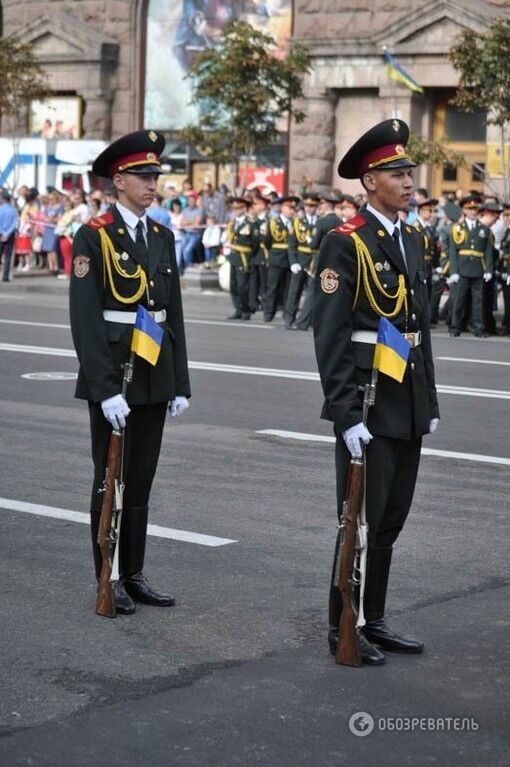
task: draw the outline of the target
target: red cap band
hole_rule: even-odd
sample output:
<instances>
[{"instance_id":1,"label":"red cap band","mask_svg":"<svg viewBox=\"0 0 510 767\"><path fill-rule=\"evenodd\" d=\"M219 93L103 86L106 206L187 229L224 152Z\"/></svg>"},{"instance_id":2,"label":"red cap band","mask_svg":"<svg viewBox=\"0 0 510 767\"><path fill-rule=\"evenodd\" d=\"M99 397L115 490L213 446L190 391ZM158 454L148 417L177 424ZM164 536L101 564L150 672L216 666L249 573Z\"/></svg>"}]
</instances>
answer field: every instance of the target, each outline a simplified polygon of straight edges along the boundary
<instances>
[{"instance_id":1,"label":"red cap band","mask_svg":"<svg viewBox=\"0 0 510 767\"><path fill-rule=\"evenodd\" d=\"M385 146L379 147L363 157L360 170L361 175L370 170L391 161L399 159L409 159L404 146L401 144L391 144Z\"/></svg>"},{"instance_id":2,"label":"red cap band","mask_svg":"<svg viewBox=\"0 0 510 767\"><path fill-rule=\"evenodd\" d=\"M160 166L160 160L158 155L152 152L139 152L116 159L109 168L110 174L112 177L115 173L125 171L137 166L146 165L156 165Z\"/></svg>"}]
</instances>

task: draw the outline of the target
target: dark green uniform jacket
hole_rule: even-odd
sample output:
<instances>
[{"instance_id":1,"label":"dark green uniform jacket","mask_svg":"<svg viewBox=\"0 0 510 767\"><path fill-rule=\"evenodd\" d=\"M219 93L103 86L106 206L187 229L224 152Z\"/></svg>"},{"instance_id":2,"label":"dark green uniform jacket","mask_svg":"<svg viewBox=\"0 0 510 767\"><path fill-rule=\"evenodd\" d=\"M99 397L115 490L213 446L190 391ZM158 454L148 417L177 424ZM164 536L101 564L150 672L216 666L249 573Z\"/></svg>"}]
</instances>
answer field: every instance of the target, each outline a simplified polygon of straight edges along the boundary
<instances>
[{"instance_id":1,"label":"dark green uniform jacket","mask_svg":"<svg viewBox=\"0 0 510 767\"><path fill-rule=\"evenodd\" d=\"M299 263L305 271L309 266L314 253L312 246L312 242L316 231L316 224L311 224L306 216L301 218L295 218L293 221L292 231L289 237L288 259L290 264Z\"/></svg>"},{"instance_id":2,"label":"dark green uniform jacket","mask_svg":"<svg viewBox=\"0 0 510 767\"><path fill-rule=\"evenodd\" d=\"M280 268L289 268L288 252L289 238L289 231L285 223L280 216L269 218L266 232L264 242L269 251L268 260L268 266Z\"/></svg>"},{"instance_id":3,"label":"dark green uniform jacket","mask_svg":"<svg viewBox=\"0 0 510 767\"><path fill-rule=\"evenodd\" d=\"M75 397L98 402L120 393L123 373L122 364L129 359L133 325L107 321L103 317L103 310L108 309L135 313L138 303L151 311L166 310L166 319L160 354L155 367L138 356L135 361L133 379L127 390L127 399L130 404L148 404L169 401L177 395L190 397L190 390L178 269L176 264L173 233L165 227L147 218L148 264L138 264L135 245L118 210L115 206L109 212L80 227L76 234L73 245L73 270L70 283L70 314L72 335L80 365ZM101 228L113 243L115 254L112 259L127 276L120 275L111 262L108 267L102 253L100 237ZM142 285L140 277L130 278L140 265L147 276L147 287L136 301L130 301Z\"/></svg>"},{"instance_id":4,"label":"dark green uniform jacket","mask_svg":"<svg viewBox=\"0 0 510 767\"><path fill-rule=\"evenodd\" d=\"M376 331L381 313L385 312L390 320L400 332L421 332L421 345L411 348L404 380L400 383L383 374L379 375L375 405L369 411L368 427L372 434L400 439L418 438L429 431L429 419L439 416L431 347L428 295L423 264L423 236L409 226L402 225L402 236L407 258L407 271L397 245L375 217L363 209L360 214L326 236L320 250L316 278L314 312L314 330L316 354L325 398L322 417L333 421L338 431L344 430L362 421L362 400L358 387L370 380L373 363L374 348L373 344L354 342L351 338L353 330ZM354 234L366 251L361 263L358 257ZM397 301L382 294L397 295L399 284L402 305L396 314Z\"/></svg>"},{"instance_id":5,"label":"dark green uniform jacket","mask_svg":"<svg viewBox=\"0 0 510 767\"><path fill-rule=\"evenodd\" d=\"M231 265L236 268L241 268L247 273L250 269L252 258L258 247L258 241L255 233L254 222L246 215L240 220L233 220L228 223L227 228L227 237L230 244L230 252L227 257Z\"/></svg>"},{"instance_id":6,"label":"dark green uniform jacket","mask_svg":"<svg viewBox=\"0 0 510 767\"><path fill-rule=\"evenodd\" d=\"M472 278L482 278L485 272L494 272L494 264L493 243L490 228L477 221L474 228L470 231L466 223L453 224L450 233L450 274L458 273L461 277Z\"/></svg>"}]
</instances>

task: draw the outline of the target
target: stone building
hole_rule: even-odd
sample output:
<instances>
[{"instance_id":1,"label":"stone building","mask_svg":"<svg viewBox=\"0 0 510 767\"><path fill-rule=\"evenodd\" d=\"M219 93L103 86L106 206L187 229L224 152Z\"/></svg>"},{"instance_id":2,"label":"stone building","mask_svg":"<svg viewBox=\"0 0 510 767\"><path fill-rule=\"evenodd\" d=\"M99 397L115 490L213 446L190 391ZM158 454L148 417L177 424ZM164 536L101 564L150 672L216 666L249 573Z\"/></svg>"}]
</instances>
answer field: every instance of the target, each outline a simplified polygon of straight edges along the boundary
<instances>
[{"instance_id":1,"label":"stone building","mask_svg":"<svg viewBox=\"0 0 510 767\"><path fill-rule=\"evenodd\" d=\"M423 167L416 181L434 192L482 186L480 173L487 165L487 144L496 146L498 139L485 125L484 115L470 117L457 113L448 103L457 82L457 75L445 57L455 35L465 27L482 32L496 15L510 17L510 0L416 0L411 5L405 0L294 0L294 37L309 44L313 69L305 81L305 122L291 127L288 154L289 188L298 189L305 175L319 188L337 186L336 162L355 137L378 120L397 115L409 122L413 131L431 139L448 135L455 147L463 151L469 162L465 169ZM0 7L4 35L16 33L25 42L30 42L48 77L50 88L57 95L81 97L83 105L82 125L84 138L110 139L143 126L148 0L2 0ZM382 58L384 45L424 89L421 95L389 80ZM348 192L349 181L341 186Z\"/></svg>"}]
</instances>

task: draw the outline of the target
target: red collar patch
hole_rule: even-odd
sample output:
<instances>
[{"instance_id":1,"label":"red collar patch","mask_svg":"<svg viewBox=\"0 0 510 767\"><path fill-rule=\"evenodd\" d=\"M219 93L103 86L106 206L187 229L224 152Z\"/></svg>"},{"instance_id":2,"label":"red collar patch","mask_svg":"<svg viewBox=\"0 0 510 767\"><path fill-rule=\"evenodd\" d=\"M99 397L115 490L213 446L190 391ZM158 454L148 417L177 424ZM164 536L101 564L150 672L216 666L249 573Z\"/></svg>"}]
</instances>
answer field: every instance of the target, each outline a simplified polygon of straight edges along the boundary
<instances>
[{"instance_id":1,"label":"red collar patch","mask_svg":"<svg viewBox=\"0 0 510 767\"><path fill-rule=\"evenodd\" d=\"M97 230L101 228L114 222L114 215L109 211L98 217L92 219L88 221L86 225L94 230Z\"/></svg>"},{"instance_id":2,"label":"red collar patch","mask_svg":"<svg viewBox=\"0 0 510 767\"><path fill-rule=\"evenodd\" d=\"M367 223L365 219L362 214L358 213L358 214L348 221L339 226L334 229L335 232L342 234L348 235L360 228Z\"/></svg>"}]
</instances>

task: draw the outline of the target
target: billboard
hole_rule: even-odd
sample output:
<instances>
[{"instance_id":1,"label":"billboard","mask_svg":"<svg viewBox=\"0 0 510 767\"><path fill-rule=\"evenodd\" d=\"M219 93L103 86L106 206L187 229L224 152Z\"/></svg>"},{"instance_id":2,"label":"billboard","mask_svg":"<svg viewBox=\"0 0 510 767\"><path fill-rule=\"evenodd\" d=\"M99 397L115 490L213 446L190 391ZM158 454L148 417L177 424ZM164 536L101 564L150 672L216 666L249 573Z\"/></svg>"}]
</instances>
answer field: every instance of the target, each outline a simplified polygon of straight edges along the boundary
<instances>
[{"instance_id":1,"label":"billboard","mask_svg":"<svg viewBox=\"0 0 510 767\"><path fill-rule=\"evenodd\" d=\"M76 139L81 137L82 101L80 97L63 97L57 96L47 98L43 100L34 100L30 101L29 118L29 136L47 139Z\"/></svg>"},{"instance_id":2,"label":"billboard","mask_svg":"<svg viewBox=\"0 0 510 767\"><path fill-rule=\"evenodd\" d=\"M291 32L291 12L292 0L148 0L144 123L145 127L168 131L181 129L195 118L197 112L190 104L190 79L185 79L194 58L199 52L215 46L221 39L223 28L233 20L239 19L274 37L280 50L285 51Z\"/></svg>"}]
</instances>

